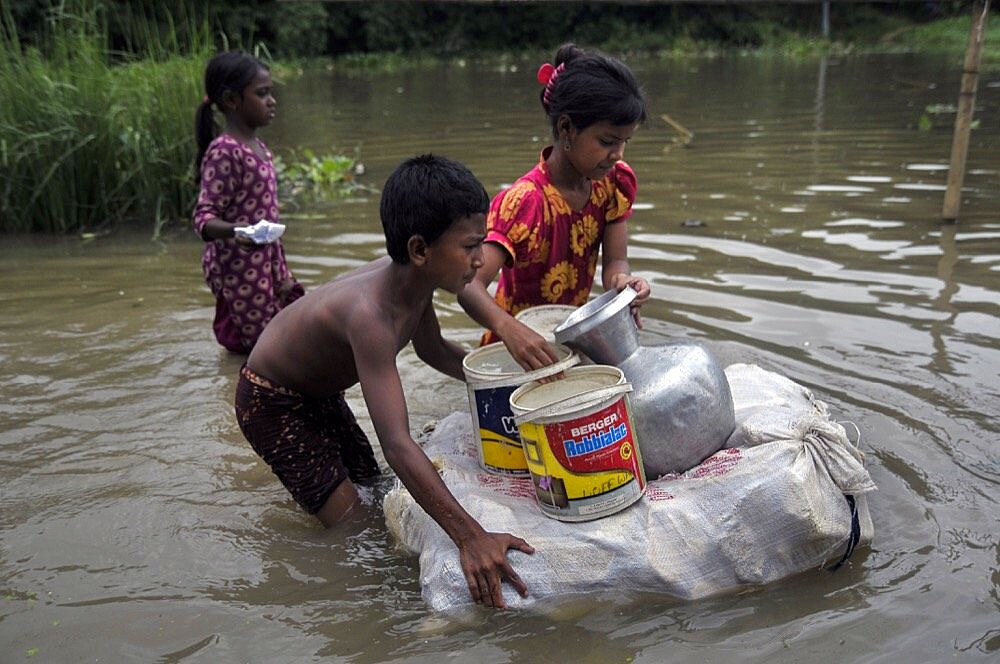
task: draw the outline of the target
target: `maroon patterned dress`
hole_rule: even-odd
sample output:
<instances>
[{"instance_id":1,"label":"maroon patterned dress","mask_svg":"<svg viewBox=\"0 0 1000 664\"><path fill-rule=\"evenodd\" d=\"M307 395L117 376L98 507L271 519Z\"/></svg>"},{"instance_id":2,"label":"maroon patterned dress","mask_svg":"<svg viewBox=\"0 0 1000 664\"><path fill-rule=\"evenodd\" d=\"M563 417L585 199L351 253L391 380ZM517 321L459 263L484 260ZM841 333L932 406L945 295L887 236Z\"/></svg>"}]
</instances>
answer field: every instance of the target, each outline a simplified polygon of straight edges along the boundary
<instances>
[{"instance_id":1,"label":"maroon patterned dress","mask_svg":"<svg viewBox=\"0 0 1000 664\"><path fill-rule=\"evenodd\" d=\"M304 294L304 289L295 280L287 265L281 240L244 249L233 238L206 240L202 263L205 280L216 299L216 310L213 329L219 343L233 352L249 353L265 326L280 309ZM193 214L194 229L200 238L206 223L214 217L230 223L255 223L263 219L279 223L277 183L272 154L260 139L255 139L265 158L261 157L251 148L225 132L211 142L202 161L200 194Z\"/></svg>"}]
</instances>

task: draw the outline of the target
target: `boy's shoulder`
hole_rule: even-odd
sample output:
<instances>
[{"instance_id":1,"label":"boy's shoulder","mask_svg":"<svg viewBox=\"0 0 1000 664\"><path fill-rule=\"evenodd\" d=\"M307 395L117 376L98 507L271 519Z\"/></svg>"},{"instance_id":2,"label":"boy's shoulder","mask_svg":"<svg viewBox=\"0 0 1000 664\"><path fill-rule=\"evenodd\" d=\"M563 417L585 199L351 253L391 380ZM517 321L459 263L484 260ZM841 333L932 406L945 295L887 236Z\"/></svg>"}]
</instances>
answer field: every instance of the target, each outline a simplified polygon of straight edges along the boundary
<instances>
[{"instance_id":1,"label":"boy's shoulder","mask_svg":"<svg viewBox=\"0 0 1000 664\"><path fill-rule=\"evenodd\" d=\"M332 279L316 291L323 301L317 300L316 304L324 309L328 314L342 325L377 325L379 320L384 318L383 300L385 296L386 283L385 278L387 258L373 261Z\"/></svg>"}]
</instances>

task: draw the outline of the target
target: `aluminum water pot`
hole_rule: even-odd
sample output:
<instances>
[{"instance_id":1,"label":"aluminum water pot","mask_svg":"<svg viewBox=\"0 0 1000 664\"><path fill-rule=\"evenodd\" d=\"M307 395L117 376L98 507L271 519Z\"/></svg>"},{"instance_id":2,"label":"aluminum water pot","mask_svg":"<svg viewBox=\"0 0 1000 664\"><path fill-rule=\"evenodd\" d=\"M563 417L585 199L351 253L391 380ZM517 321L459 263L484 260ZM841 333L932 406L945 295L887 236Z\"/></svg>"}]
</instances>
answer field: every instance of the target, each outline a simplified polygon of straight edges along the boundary
<instances>
[{"instance_id":1,"label":"aluminum water pot","mask_svg":"<svg viewBox=\"0 0 1000 664\"><path fill-rule=\"evenodd\" d=\"M634 387L631 395L632 417L646 475L651 480L666 474L686 471L720 449L735 428L735 421L732 394L724 372L713 356L703 345L693 342L683 342L652 346L640 346L637 327L628 307L638 294L628 286L621 293L609 291L573 312L554 332L557 341L583 353L596 363L616 365Z\"/></svg>"}]
</instances>

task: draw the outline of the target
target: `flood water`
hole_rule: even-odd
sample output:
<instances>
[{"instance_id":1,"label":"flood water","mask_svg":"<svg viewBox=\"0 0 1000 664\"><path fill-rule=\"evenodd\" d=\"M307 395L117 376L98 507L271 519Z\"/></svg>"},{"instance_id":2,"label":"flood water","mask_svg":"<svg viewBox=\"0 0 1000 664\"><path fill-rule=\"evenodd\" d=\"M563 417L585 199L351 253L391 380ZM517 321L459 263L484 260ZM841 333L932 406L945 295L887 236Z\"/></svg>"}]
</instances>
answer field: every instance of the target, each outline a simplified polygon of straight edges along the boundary
<instances>
[{"instance_id":1,"label":"flood water","mask_svg":"<svg viewBox=\"0 0 1000 664\"><path fill-rule=\"evenodd\" d=\"M625 153L640 179L630 252L633 269L652 283L653 299L644 309L648 328L669 338L706 341L724 363L753 362L807 385L839 419L856 423L877 490L869 499L876 537L837 572L812 571L775 583L693 603L651 593L584 595L519 613L473 608L457 616L434 615L421 601L417 557L398 549L387 531L376 492L353 522L328 532L300 510L242 438L230 408L240 359L217 347L210 332L214 304L200 276L200 243L186 226L152 242L148 227L90 241L49 237L3 238L0 255L0 661L186 662L490 662L995 661L1000 647L1000 419L1000 73L981 77L959 223L939 222L955 114L930 115L935 127L920 131L917 120L930 104L956 104L960 58L859 57L798 62L750 57L634 63L650 97L651 117ZM548 133L539 109L533 62L513 66L444 65L387 73L312 72L285 82L278 90L279 118L262 136L276 150L355 151L368 168L362 181L378 188L400 159L428 150L466 161L492 194L533 165ZM375 194L336 202L286 210L289 264L307 289L384 252ZM464 386L423 367L408 348L399 359L413 429L467 406ZM446 293L436 300L445 335L473 347L480 331ZM695 133L689 147L679 147L664 113ZM372 430L358 388L347 394L364 428Z\"/></svg>"}]
</instances>

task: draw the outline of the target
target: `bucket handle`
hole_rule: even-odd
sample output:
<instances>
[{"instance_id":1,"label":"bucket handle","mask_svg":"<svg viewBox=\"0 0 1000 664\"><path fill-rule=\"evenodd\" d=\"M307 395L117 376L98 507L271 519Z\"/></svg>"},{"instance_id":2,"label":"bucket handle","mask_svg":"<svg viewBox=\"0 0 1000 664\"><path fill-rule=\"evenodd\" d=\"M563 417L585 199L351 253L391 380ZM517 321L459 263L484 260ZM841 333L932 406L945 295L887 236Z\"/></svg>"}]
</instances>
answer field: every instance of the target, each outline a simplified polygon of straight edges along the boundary
<instances>
[{"instance_id":1,"label":"bucket handle","mask_svg":"<svg viewBox=\"0 0 1000 664\"><path fill-rule=\"evenodd\" d=\"M545 417L552 416L564 412L566 406L571 404L577 408L588 407L606 399L633 391L632 384L627 382L599 389L583 394L574 395L545 405L541 407L514 417L515 423L519 425Z\"/></svg>"}]
</instances>

